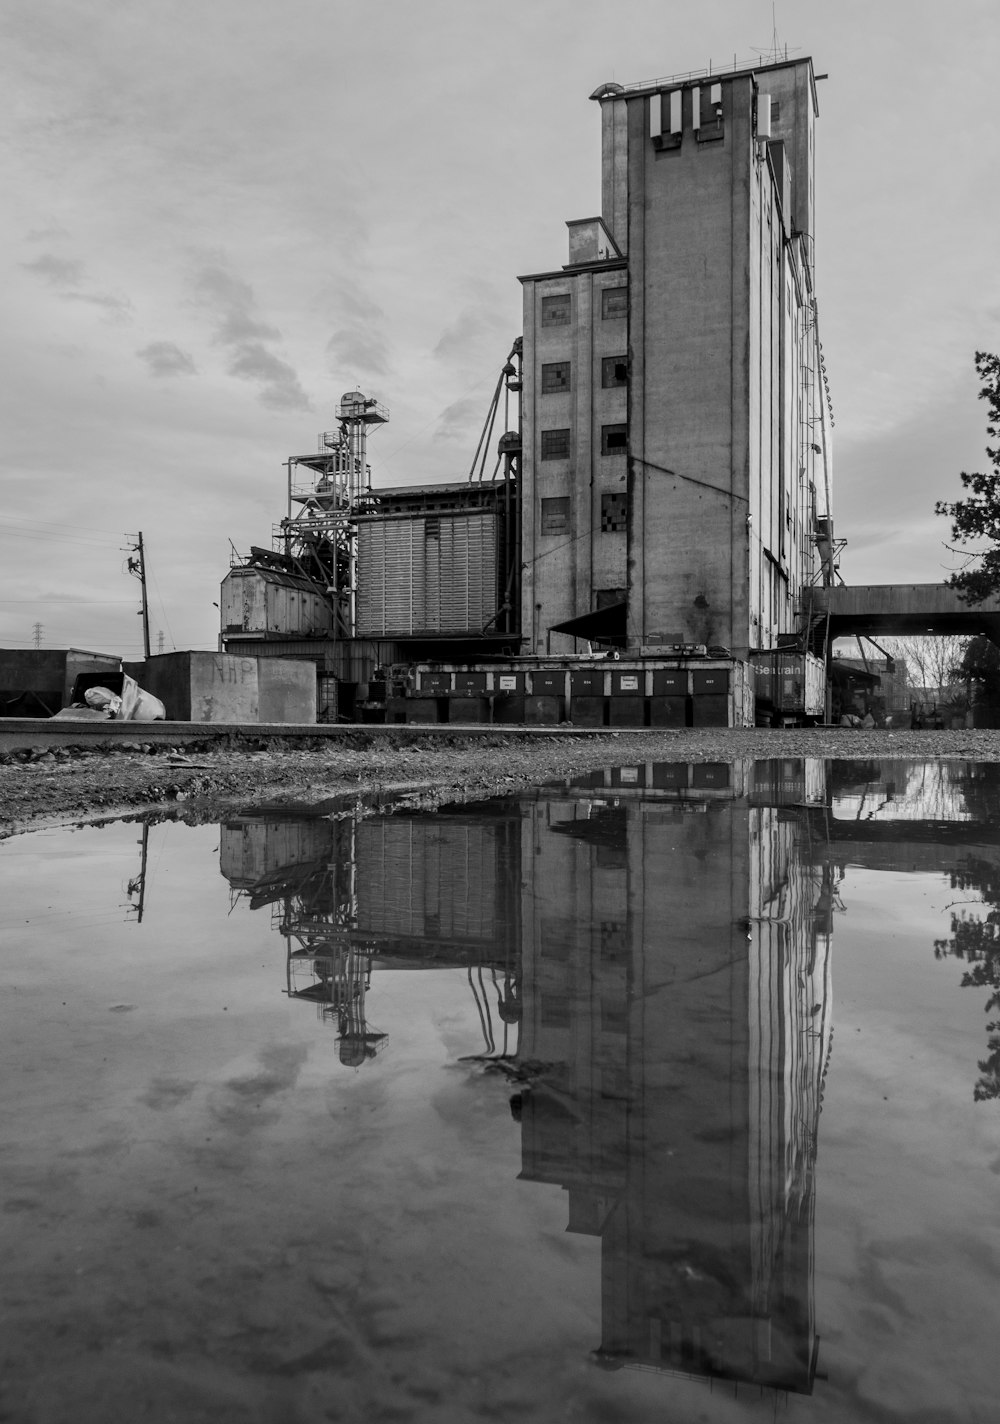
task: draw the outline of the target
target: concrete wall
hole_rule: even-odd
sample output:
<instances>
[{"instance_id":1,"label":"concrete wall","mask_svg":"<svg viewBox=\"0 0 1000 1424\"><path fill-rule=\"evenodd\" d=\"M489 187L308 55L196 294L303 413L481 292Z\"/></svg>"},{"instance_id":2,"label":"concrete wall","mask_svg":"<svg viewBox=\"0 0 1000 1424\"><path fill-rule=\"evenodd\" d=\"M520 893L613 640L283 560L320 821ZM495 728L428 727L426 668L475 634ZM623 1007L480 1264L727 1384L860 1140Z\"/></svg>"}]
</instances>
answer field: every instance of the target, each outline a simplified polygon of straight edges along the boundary
<instances>
[{"instance_id":1,"label":"concrete wall","mask_svg":"<svg viewBox=\"0 0 1000 1424\"><path fill-rule=\"evenodd\" d=\"M313 662L287 659L260 659L232 654L189 651L157 655L142 664L126 664L126 670L148 691L165 703L168 719L207 723L316 722L316 670Z\"/></svg>"}]
</instances>

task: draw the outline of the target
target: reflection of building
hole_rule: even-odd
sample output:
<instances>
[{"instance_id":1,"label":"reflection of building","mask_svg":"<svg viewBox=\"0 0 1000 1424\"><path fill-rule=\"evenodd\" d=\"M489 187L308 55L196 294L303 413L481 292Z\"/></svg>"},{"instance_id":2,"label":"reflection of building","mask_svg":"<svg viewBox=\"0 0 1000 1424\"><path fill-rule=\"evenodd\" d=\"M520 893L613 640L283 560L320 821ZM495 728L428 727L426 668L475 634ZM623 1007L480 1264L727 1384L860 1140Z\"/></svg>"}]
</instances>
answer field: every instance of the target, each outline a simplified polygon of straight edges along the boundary
<instances>
[{"instance_id":1,"label":"reflection of building","mask_svg":"<svg viewBox=\"0 0 1000 1424\"><path fill-rule=\"evenodd\" d=\"M812 1312L813 1169L820 1086L828 1045L828 888L801 852L802 825L774 803L804 798L803 764L765 763L748 780L726 767L628 768L591 796L553 795L539 801L522 911L525 1007L521 1055L548 1068L521 1104L524 1177L563 1184L569 1194L569 1228L602 1237L603 1361L642 1364L799 1390L811 1389L816 1343ZM632 796L620 778L630 771L654 785Z\"/></svg>"},{"instance_id":2,"label":"reflection of building","mask_svg":"<svg viewBox=\"0 0 1000 1424\"><path fill-rule=\"evenodd\" d=\"M365 1024L365 996L373 969L460 966L468 970L489 1053L516 1049L524 1179L560 1184L568 1191L569 1228L602 1240L602 1359L807 1392L815 1369L812 1275L813 1174L821 1082L829 1048L829 950L834 867L808 840L823 831L824 768L820 762L774 761L765 763L625 766L525 798L439 812L342 821L243 818L223 829L223 872L258 905L276 905L275 926L288 942L289 992L319 1001L338 1020L344 1062L360 1063L376 1043ZM491 1012L504 1025L504 1044L496 1043Z\"/></svg>"},{"instance_id":3,"label":"reflection of building","mask_svg":"<svg viewBox=\"0 0 1000 1424\"><path fill-rule=\"evenodd\" d=\"M487 1047L495 1045L485 974L498 1018L506 1027L519 1021L517 902L520 877L521 813L515 804L503 804L471 814L443 811L431 817L402 815L364 820L291 817L269 813L242 816L221 827L221 870L233 889L246 895L253 910L271 905L273 926L287 943L287 991L291 997L316 1002L322 1016L337 1023L342 1062L355 1066L374 1054L385 1036L369 1029L364 1006L374 967L424 968L460 965L478 976Z\"/></svg>"}]
</instances>

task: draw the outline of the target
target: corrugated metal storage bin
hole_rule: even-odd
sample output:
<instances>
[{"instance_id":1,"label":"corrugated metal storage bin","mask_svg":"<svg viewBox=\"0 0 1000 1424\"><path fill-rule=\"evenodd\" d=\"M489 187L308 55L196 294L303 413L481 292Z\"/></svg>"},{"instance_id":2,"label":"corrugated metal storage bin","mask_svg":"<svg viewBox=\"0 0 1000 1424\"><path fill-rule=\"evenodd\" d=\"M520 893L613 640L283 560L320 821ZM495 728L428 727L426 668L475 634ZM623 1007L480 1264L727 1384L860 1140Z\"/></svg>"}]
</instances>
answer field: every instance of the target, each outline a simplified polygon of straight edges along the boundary
<instances>
[{"instance_id":1,"label":"corrugated metal storage bin","mask_svg":"<svg viewBox=\"0 0 1000 1424\"><path fill-rule=\"evenodd\" d=\"M689 690L689 677L687 668L679 669L654 669L652 676L653 688L653 695L657 697L670 696L685 696Z\"/></svg>"},{"instance_id":2,"label":"corrugated metal storage bin","mask_svg":"<svg viewBox=\"0 0 1000 1424\"><path fill-rule=\"evenodd\" d=\"M570 674L571 695L575 700L578 695L591 696L603 696L605 692L606 675L604 668L585 668L572 670Z\"/></svg>"},{"instance_id":3,"label":"corrugated metal storage bin","mask_svg":"<svg viewBox=\"0 0 1000 1424\"><path fill-rule=\"evenodd\" d=\"M652 767L652 784L655 788L664 790L675 791L687 788L689 781L689 768L687 764L679 763L657 763Z\"/></svg>"},{"instance_id":4,"label":"corrugated metal storage bin","mask_svg":"<svg viewBox=\"0 0 1000 1424\"><path fill-rule=\"evenodd\" d=\"M499 694L523 694L526 690L526 678L523 672L498 672L493 673L493 680L494 690Z\"/></svg>"},{"instance_id":5,"label":"corrugated metal storage bin","mask_svg":"<svg viewBox=\"0 0 1000 1424\"><path fill-rule=\"evenodd\" d=\"M647 769L645 765L632 765L611 769L611 786L615 788L622 788L626 789L634 787L638 788L647 786Z\"/></svg>"},{"instance_id":6,"label":"corrugated metal storage bin","mask_svg":"<svg viewBox=\"0 0 1000 1424\"><path fill-rule=\"evenodd\" d=\"M606 725L606 710L604 698L595 696L579 696L574 693L570 705L570 720L576 725L588 727L600 727Z\"/></svg>"},{"instance_id":7,"label":"corrugated metal storage bin","mask_svg":"<svg viewBox=\"0 0 1000 1424\"><path fill-rule=\"evenodd\" d=\"M560 697L544 695L530 695L525 697L525 723L529 725L554 725L564 721L564 699Z\"/></svg>"},{"instance_id":8,"label":"corrugated metal storage bin","mask_svg":"<svg viewBox=\"0 0 1000 1424\"><path fill-rule=\"evenodd\" d=\"M549 695L566 696L566 672L562 670L536 670L530 672L530 692L535 695Z\"/></svg>"},{"instance_id":9,"label":"corrugated metal storage bin","mask_svg":"<svg viewBox=\"0 0 1000 1424\"><path fill-rule=\"evenodd\" d=\"M224 637L246 633L312 634L329 631L334 625L331 603L320 593L315 584L301 576L252 566L233 568L223 581L220 594L221 623Z\"/></svg>"},{"instance_id":10,"label":"corrugated metal storage bin","mask_svg":"<svg viewBox=\"0 0 1000 1424\"><path fill-rule=\"evenodd\" d=\"M418 689L422 694L451 692L452 686L452 672L421 670L417 675L417 683Z\"/></svg>"},{"instance_id":11,"label":"corrugated metal storage bin","mask_svg":"<svg viewBox=\"0 0 1000 1424\"><path fill-rule=\"evenodd\" d=\"M692 673L692 691L696 697L706 695L728 695L730 689L729 672L727 668L693 668Z\"/></svg>"},{"instance_id":12,"label":"corrugated metal storage bin","mask_svg":"<svg viewBox=\"0 0 1000 1424\"><path fill-rule=\"evenodd\" d=\"M641 696L618 695L609 698L609 725L620 727L640 727L646 725L646 699Z\"/></svg>"},{"instance_id":13,"label":"corrugated metal storage bin","mask_svg":"<svg viewBox=\"0 0 1000 1424\"><path fill-rule=\"evenodd\" d=\"M453 695L448 701L448 720L453 723L485 723L490 721L490 705L488 697L462 696Z\"/></svg>"},{"instance_id":14,"label":"corrugated metal storage bin","mask_svg":"<svg viewBox=\"0 0 1000 1424\"><path fill-rule=\"evenodd\" d=\"M730 767L724 763L692 764L690 782L692 788L703 789L721 789L728 788L730 784Z\"/></svg>"},{"instance_id":15,"label":"corrugated metal storage bin","mask_svg":"<svg viewBox=\"0 0 1000 1424\"><path fill-rule=\"evenodd\" d=\"M454 676L454 692L459 693L466 693L485 694L487 687L487 674L483 672L475 672L455 671Z\"/></svg>"},{"instance_id":16,"label":"corrugated metal storage bin","mask_svg":"<svg viewBox=\"0 0 1000 1424\"><path fill-rule=\"evenodd\" d=\"M493 719L495 723L507 725L524 723L525 719L525 695L514 693L494 696L493 707Z\"/></svg>"},{"instance_id":17,"label":"corrugated metal storage bin","mask_svg":"<svg viewBox=\"0 0 1000 1424\"><path fill-rule=\"evenodd\" d=\"M691 724L689 704L692 700L686 696L655 696L649 699L649 725L657 727L683 727Z\"/></svg>"},{"instance_id":18,"label":"corrugated metal storage bin","mask_svg":"<svg viewBox=\"0 0 1000 1424\"><path fill-rule=\"evenodd\" d=\"M386 716L387 723L434 723L443 720L439 714L439 698L389 698L387 703Z\"/></svg>"},{"instance_id":19,"label":"corrugated metal storage bin","mask_svg":"<svg viewBox=\"0 0 1000 1424\"><path fill-rule=\"evenodd\" d=\"M640 696L644 694L646 677L644 671L634 669L623 671L613 670L611 677L611 696Z\"/></svg>"},{"instance_id":20,"label":"corrugated metal storage bin","mask_svg":"<svg viewBox=\"0 0 1000 1424\"><path fill-rule=\"evenodd\" d=\"M692 725L696 727L728 727L730 723L731 700L727 694L704 694L692 697L691 702Z\"/></svg>"},{"instance_id":21,"label":"corrugated metal storage bin","mask_svg":"<svg viewBox=\"0 0 1000 1424\"><path fill-rule=\"evenodd\" d=\"M487 511L443 512L412 517L360 520L358 526L358 583L357 626L360 637L445 633L478 635L494 619L499 605L499 524L497 514Z\"/></svg>"}]
</instances>

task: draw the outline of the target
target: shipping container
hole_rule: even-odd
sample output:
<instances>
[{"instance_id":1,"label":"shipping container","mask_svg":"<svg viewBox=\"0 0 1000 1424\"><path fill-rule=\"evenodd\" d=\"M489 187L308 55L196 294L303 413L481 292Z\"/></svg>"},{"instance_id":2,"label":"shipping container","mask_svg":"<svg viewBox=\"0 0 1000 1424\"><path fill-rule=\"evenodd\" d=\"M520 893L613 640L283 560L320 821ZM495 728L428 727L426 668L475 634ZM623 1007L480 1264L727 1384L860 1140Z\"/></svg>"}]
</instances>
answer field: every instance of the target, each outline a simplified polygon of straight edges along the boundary
<instances>
[{"instance_id":1,"label":"shipping container","mask_svg":"<svg viewBox=\"0 0 1000 1424\"><path fill-rule=\"evenodd\" d=\"M763 725L822 720L825 712L826 676L823 662L812 654L786 649L752 651L750 657L755 703L755 721Z\"/></svg>"}]
</instances>

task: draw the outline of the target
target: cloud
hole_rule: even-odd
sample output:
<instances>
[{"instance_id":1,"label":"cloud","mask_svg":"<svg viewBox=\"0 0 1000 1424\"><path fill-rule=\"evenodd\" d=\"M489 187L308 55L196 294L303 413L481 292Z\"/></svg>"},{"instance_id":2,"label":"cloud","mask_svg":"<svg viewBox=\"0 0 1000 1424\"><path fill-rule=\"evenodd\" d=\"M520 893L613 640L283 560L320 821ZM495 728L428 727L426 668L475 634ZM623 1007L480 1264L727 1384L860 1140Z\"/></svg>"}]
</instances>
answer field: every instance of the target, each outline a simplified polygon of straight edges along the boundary
<instances>
[{"instance_id":1,"label":"cloud","mask_svg":"<svg viewBox=\"0 0 1000 1424\"><path fill-rule=\"evenodd\" d=\"M51 253L43 253L32 262L20 264L23 269L31 272L56 291L63 300L86 303L101 308L112 320L120 322L129 319L133 310L131 300L118 294L81 290L85 280L85 268L81 261L59 257Z\"/></svg>"},{"instance_id":2,"label":"cloud","mask_svg":"<svg viewBox=\"0 0 1000 1424\"><path fill-rule=\"evenodd\" d=\"M228 368L229 374L240 379L259 383L261 387L261 401L270 408L311 410L309 398L303 389L293 368L277 357L259 342L245 342L238 345Z\"/></svg>"},{"instance_id":3,"label":"cloud","mask_svg":"<svg viewBox=\"0 0 1000 1424\"><path fill-rule=\"evenodd\" d=\"M456 440L468 441L478 425L482 426L485 417L486 403L481 396L464 396L447 407L441 412L434 434L435 438L443 441Z\"/></svg>"},{"instance_id":4,"label":"cloud","mask_svg":"<svg viewBox=\"0 0 1000 1424\"><path fill-rule=\"evenodd\" d=\"M118 322L130 320L133 310L132 302L126 297L108 293L88 293L71 291L62 293L65 300L81 302L95 306L105 311L109 319Z\"/></svg>"},{"instance_id":5,"label":"cloud","mask_svg":"<svg viewBox=\"0 0 1000 1424\"><path fill-rule=\"evenodd\" d=\"M464 363L471 361L478 366L486 352L496 349L498 369L510 344L509 339L502 353L499 348L510 334L505 323L496 311L483 304L463 308L452 323L443 331L433 349L432 354L442 360Z\"/></svg>"},{"instance_id":6,"label":"cloud","mask_svg":"<svg viewBox=\"0 0 1000 1424\"><path fill-rule=\"evenodd\" d=\"M343 372L344 380L350 382L362 374L383 376L388 372L388 348L385 339L374 331L344 327L332 334L326 345L326 352L331 358L330 367L336 373Z\"/></svg>"},{"instance_id":7,"label":"cloud","mask_svg":"<svg viewBox=\"0 0 1000 1424\"><path fill-rule=\"evenodd\" d=\"M255 383L259 386L261 403L272 409L311 410L311 403L293 367L274 354L264 343L279 340L281 333L278 329L260 320L256 313L256 299L251 285L215 262L202 268L194 280L195 301L215 318L214 343L229 349L228 373L235 378Z\"/></svg>"},{"instance_id":8,"label":"cloud","mask_svg":"<svg viewBox=\"0 0 1000 1424\"><path fill-rule=\"evenodd\" d=\"M251 285L218 266L211 266L202 270L195 281L195 290L200 304L216 316L218 324L214 339L220 344L230 345L253 340L279 340L281 335L280 330L259 321L252 314L257 303Z\"/></svg>"},{"instance_id":9,"label":"cloud","mask_svg":"<svg viewBox=\"0 0 1000 1424\"><path fill-rule=\"evenodd\" d=\"M48 285L58 289L77 288L82 284L84 269L83 262L62 258L50 253L43 253L32 262L21 264L23 269L35 274Z\"/></svg>"},{"instance_id":10,"label":"cloud","mask_svg":"<svg viewBox=\"0 0 1000 1424\"><path fill-rule=\"evenodd\" d=\"M348 381L357 379L362 375L385 376L389 368L389 347L384 333L385 311L362 291L343 288L336 296L337 328L327 342L326 351L330 359L331 369Z\"/></svg>"},{"instance_id":11,"label":"cloud","mask_svg":"<svg viewBox=\"0 0 1000 1424\"><path fill-rule=\"evenodd\" d=\"M135 354L146 363L150 375L154 377L165 377L196 374L196 368L193 358L172 342L161 341L151 343Z\"/></svg>"}]
</instances>

